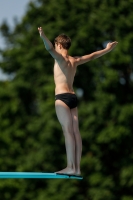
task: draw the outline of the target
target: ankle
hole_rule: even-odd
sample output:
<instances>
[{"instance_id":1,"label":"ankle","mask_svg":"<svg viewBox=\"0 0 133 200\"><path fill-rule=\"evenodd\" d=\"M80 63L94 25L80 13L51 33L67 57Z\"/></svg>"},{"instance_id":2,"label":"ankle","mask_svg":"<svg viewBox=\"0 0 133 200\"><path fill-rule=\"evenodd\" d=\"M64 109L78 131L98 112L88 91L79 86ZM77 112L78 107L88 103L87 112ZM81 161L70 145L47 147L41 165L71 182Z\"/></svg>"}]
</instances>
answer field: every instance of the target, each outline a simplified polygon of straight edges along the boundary
<instances>
[{"instance_id":1,"label":"ankle","mask_svg":"<svg viewBox=\"0 0 133 200\"><path fill-rule=\"evenodd\" d=\"M72 171L75 172L76 170L75 166L71 165L72 166L68 165L67 168Z\"/></svg>"}]
</instances>

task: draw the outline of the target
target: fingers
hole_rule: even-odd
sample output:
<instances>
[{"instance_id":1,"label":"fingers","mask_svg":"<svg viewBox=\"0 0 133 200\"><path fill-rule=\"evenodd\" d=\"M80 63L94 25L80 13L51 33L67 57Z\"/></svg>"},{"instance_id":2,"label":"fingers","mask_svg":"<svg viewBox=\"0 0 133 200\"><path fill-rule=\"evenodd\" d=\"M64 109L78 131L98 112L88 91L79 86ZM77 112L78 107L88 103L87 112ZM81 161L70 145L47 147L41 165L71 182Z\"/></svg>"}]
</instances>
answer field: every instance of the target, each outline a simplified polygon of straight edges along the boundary
<instances>
[{"instance_id":1,"label":"fingers","mask_svg":"<svg viewBox=\"0 0 133 200\"><path fill-rule=\"evenodd\" d=\"M115 41L112 45L115 47L115 46L119 43Z\"/></svg>"},{"instance_id":2,"label":"fingers","mask_svg":"<svg viewBox=\"0 0 133 200\"><path fill-rule=\"evenodd\" d=\"M110 42L107 44L117 44L119 42L115 41L114 42Z\"/></svg>"},{"instance_id":3,"label":"fingers","mask_svg":"<svg viewBox=\"0 0 133 200\"><path fill-rule=\"evenodd\" d=\"M110 48L113 48L119 43L116 41L112 42L109 42L108 44Z\"/></svg>"},{"instance_id":4,"label":"fingers","mask_svg":"<svg viewBox=\"0 0 133 200\"><path fill-rule=\"evenodd\" d=\"M41 31L42 31L42 27L38 27L38 30Z\"/></svg>"},{"instance_id":5,"label":"fingers","mask_svg":"<svg viewBox=\"0 0 133 200\"><path fill-rule=\"evenodd\" d=\"M116 41L112 42L112 44L119 44L117 43L119 42Z\"/></svg>"}]
</instances>

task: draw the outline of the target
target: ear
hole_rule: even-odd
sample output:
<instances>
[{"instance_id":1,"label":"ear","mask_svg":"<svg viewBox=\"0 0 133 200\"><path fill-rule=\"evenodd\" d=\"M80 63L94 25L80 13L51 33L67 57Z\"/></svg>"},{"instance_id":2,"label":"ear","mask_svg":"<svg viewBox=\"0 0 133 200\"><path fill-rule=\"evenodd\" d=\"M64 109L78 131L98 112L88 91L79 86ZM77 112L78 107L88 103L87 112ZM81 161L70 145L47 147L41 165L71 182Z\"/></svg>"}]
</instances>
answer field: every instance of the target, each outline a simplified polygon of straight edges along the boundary
<instances>
[{"instance_id":1,"label":"ear","mask_svg":"<svg viewBox=\"0 0 133 200\"><path fill-rule=\"evenodd\" d=\"M62 49L63 48L61 44L59 42L59 48Z\"/></svg>"}]
</instances>

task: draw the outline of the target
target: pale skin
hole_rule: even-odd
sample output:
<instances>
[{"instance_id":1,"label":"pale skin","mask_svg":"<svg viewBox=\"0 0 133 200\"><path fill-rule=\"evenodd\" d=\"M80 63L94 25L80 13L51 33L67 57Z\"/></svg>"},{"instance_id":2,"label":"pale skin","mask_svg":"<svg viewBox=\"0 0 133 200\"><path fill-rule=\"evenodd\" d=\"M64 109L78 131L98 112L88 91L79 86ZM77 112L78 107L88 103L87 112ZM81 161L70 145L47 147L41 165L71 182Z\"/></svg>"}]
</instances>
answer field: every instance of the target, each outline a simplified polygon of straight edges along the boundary
<instances>
[{"instance_id":1,"label":"pale skin","mask_svg":"<svg viewBox=\"0 0 133 200\"><path fill-rule=\"evenodd\" d=\"M42 27L37 28L42 39L44 43L46 49L51 55L55 60L54 69L55 92L55 94L70 93L74 94L73 86L74 78L76 72L77 66L81 65L92 60L100 57L113 50L116 46L118 42L114 41L115 42L109 42L106 47L105 49L97 51L87 55L74 57L70 56L67 49L64 49L60 43L56 44L55 43L55 48L46 36L43 31ZM67 164L66 168L57 172L58 173L70 174L79 175L81 174L80 167L81 156L82 150L82 142L79 129L78 118L78 112L77 107L72 109L69 108L64 102L60 100L56 100L55 103L55 108L57 116L58 119L62 127L63 133L65 138L65 142L67 158Z\"/></svg>"}]
</instances>

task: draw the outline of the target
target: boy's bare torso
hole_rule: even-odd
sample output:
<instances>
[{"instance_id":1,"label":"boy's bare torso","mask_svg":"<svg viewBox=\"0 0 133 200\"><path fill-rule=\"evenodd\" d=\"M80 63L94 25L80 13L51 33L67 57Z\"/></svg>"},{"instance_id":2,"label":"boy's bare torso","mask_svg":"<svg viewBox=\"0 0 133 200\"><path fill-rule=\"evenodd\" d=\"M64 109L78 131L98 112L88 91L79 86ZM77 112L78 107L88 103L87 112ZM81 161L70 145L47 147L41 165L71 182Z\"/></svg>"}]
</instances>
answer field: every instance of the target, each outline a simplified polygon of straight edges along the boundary
<instances>
[{"instance_id":1,"label":"boy's bare torso","mask_svg":"<svg viewBox=\"0 0 133 200\"><path fill-rule=\"evenodd\" d=\"M54 73L55 89L55 94L68 93L74 93L73 86L74 78L76 71L76 65L75 58L72 57L68 55L64 57L63 58L60 62L57 62L55 59L54 68Z\"/></svg>"}]
</instances>

